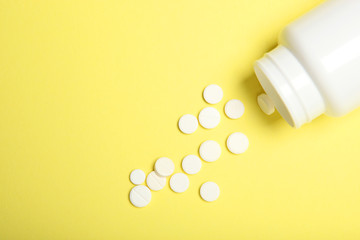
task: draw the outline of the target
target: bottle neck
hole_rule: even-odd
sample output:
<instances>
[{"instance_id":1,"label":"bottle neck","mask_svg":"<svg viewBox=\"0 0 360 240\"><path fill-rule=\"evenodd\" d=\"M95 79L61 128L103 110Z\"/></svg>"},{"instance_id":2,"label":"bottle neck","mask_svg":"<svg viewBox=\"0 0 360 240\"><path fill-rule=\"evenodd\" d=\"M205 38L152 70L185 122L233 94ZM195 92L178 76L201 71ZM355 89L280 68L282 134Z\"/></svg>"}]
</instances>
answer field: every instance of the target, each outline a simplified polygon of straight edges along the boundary
<instances>
[{"instance_id":1,"label":"bottle neck","mask_svg":"<svg viewBox=\"0 0 360 240\"><path fill-rule=\"evenodd\" d=\"M325 112L325 104L321 95L312 79L299 61L288 48L280 45L268 53L261 59L256 62L254 68L258 79L267 94L273 101L277 110L290 125L297 128L304 124L309 122L320 115Z\"/></svg>"}]
</instances>

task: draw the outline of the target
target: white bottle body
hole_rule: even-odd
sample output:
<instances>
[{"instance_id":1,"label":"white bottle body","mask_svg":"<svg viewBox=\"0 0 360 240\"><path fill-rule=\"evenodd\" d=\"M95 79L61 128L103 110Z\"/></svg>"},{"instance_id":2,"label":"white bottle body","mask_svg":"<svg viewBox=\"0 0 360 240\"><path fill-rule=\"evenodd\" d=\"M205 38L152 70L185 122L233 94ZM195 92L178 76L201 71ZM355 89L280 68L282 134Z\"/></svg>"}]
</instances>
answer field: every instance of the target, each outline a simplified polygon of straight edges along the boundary
<instances>
[{"instance_id":1,"label":"white bottle body","mask_svg":"<svg viewBox=\"0 0 360 240\"><path fill-rule=\"evenodd\" d=\"M267 54L255 64L255 71L267 94L271 97L280 113L292 126L298 127L324 113L331 116L341 116L360 106L360 0L329 0L287 26L280 35L278 48ZM281 81L275 78L283 78Z\"/></svg>"}]
</instances>

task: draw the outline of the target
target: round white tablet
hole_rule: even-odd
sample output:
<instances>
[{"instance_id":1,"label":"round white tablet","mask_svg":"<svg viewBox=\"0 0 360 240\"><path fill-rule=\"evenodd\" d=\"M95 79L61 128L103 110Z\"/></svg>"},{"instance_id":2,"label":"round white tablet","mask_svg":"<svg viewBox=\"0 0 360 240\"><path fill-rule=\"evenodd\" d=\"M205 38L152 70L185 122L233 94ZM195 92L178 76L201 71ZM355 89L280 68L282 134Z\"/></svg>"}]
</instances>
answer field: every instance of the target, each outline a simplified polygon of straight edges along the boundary
<instances>
[{"instance_id":1,"label":"round white tablet","mask_svg":"<svg viewBox=\"0 0 360 240\"><path fill-rule=\"evenodd\" d=\"M149 173L146 179L146 183L149 188L154 191L157 191L163 189L166 184L166 178L161 176L157 175L155 171L153 171Z\"/></svg>"},{"instance_id":2,"label":"round white tablet","mask_svg":"<svg viewBox=\"0 0 360 240\"><path fill-rule=\"evenodd\" d=\"M183 173L175 173L170 179L170 187L174 192L181 193L188 189L189 185L189 180L187 176Z\"/></svg>"},{"instance_id":3,"label":"round white tablet","mask_svg":"<svg viewBox=\"0 0 360 240\"><path fill-rule=\"evenodd\" d=\"M129 195L130 201L135 207L144 207L150 203L151 199L151 192L148 187L147 187L143 185L139 185L132 188Z\"/></svg>"},{"instance_id":4,"label":"round white tablet","mask_svg":"<svg viewBox=\"0 0 360 240\"><path fill-rule=\"evenodd\" d=\"M269 96L263 93L257 97L257 101L259 106L264 113L268 115L272 115L270 114L274 113L275 109L274 103L272 101Z\"/></svg>"},{"instance_id":5,"label":"round white tablet","mask_svg":"<svg viewBox=\"0 0 360 240\"><path fill-rule=\"evenodd\" d=\"M225 106L225 113L229 118L233 119L237 119L241 117L244 113L245 109L243 104L241 101L236 99L232 99L227 102Z\"/></svg>"},{"instance_id":6,"label":"round white tablet","mask_svg":"<svg viewBox=\"0 0 360 240\"><path fill-rule=\"evenodd\" d=\"M196 117L190 114L185 114L180 118L178 122L178 126L181 132L185 133L186 134L190 134L196 131L196 130L198 126L198 121Z\"/></svg>"},{"instance_id":7,"label":"round white tablet","mask_svg":"<svg viewBox=\"0 0 360 240\"><path fill-rule=\"evenodd\" d=\"M229 151L235 154L237 154L244 153L247 149L249 146L249 141L246 135L242 133L238 132L234 132L236 133L232 133L227 139L226 144Z\"/></svg>"},{"instance_id":8,"label":"round white tablet","mask_svg":"<svg viewBox=\"0 0 360 240\"><path fill-rule=\"evenodd\" d=\"M211 129L216 127L219 124L220 120L220 114L215 108L211 107L206 107L200 111L198 118L199 118L199 122L201 126L207 129Z\"/></svg>"},{"instance_id":9,"label":"round white tablet","mask_svg":"<svg viewBox=\"0 0 360 240\"><path fill-rule=\"evenodd\" d=\"M200 195L202 199L208 202L210 202L214 201L218 198L220 194L220 190L217 184L213 182L207 182L203 184L202 184L200 188Z\"/></svg>"},{"instance_id":10,"label":"round white tablet","mask_svg":"<svg viewBox=\"0 0 360 240\"><path fill-rule=\"evenodd\" d=\"M188 174L195 174L199 172L201 168L202 164L200 159L198 156L194 155L188 155L184 157L182 161L182 167L185 173L186 172Z\"/></svg>"},{"instance_id":11,"label":"round white tablet","mask_svg":"<svg viewBox=\"0 0 360 240\"><path fill-rule=\"evenodd\" d=\"M221 148L219 144L215 141L211 140L207 140L201 144L199 149L199 153L202 159L207 162L213 162L217 160L220 157L221 153Z\"/></svg>"},{"instance_id":12,"label":"round white tablet","mask_svg":"<svg viewBox=\"0 0 360 240\"><path fill-rule=\"evenodd\" d=\"M140 169L136 169L132 171L130 175L130 180L133 184L137 185L142 184L145 180L146 175L145 175L144 171L143 171Z\"/></svg>"},{"instance_id":13,"label":"round white tablet","mask_svg":"<svg viewBox=\"0 0 360 240\"><path fill-rule=\"evenodd\" d=\"M206 102L210 104L215 104L220 102L223 96L223 92L220 86L219 86L215 84L211 84L205 88L203 92L203 96Z\"/></svg>"},{"instance_id":14,"label":"round white tablet","mask_svg":"<svg viewBox=\"0 0 360 240\"><path fill-rule=\"evenodd\" d=\"M155 164L154 169L159 176L161 176L165 177L169 176L174 172L175 166L172 160L171 159L164 157L162 157L158 159Z\"/></svg>"}]
</instances>

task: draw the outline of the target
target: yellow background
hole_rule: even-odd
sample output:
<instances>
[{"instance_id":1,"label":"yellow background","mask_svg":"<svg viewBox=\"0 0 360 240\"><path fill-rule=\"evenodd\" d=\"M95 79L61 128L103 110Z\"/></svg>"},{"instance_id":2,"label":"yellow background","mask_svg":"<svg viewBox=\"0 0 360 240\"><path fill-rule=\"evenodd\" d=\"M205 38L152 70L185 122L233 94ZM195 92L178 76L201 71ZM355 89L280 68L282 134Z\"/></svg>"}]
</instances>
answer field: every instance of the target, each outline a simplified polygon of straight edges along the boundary
<instances>
[{"instance_id":1,"label":"yellow background","mask_svg":"<svg viewBox=\"0 0 360 240\"><path fill-rule=\"evenodd\" d=\"M256 97L261 90L252 70L253 62L275 46L279 31L290 22L320 3L316 0L194 0L174 1L170 0L86 1L17 1L1 0L0 5L0 239L123 239L317 239L360 239L360 157L359 136L360 109L338 119L323 116L298 130L291 129L277 114L268 118L257 108ZM129 172L137 167L149 173L157 157L166 156L173 159L179 173L181 160L186 154L196 154L200 143L209 139L217 140L223 148L222 158L213 163L204 163L201 171L190 178L190 188L182 194L173 193L167 185L162 191L152 193L152 201L147 207L140 209L133 207L127 198L132 185L129 180ZM202 99L202 91L205 86L214 82L224 89L224 99L215 106L221 113L223 121L213 130L198 129L193 135L182 135L177 128L178 117L187 113L197 115L202 108L208 106ZM225 138L234 131L246 133L250 140L250 148L242 155L232 155L225 148ZM216 181L221 189L220 199L212 203L203 202L198 193L200 185L206 181ZM241 99L246 107L244 116L238 120L227 119L223 113L224 102L233 98Z\"/></svg>"}]
</instances>

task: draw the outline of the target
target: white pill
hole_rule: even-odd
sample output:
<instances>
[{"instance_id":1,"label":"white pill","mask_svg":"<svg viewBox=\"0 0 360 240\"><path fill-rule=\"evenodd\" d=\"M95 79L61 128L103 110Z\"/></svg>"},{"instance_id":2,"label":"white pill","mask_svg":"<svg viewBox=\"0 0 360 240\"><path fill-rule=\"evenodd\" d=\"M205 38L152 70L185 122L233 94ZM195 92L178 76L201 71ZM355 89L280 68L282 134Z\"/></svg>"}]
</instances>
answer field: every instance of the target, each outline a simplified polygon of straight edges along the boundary
<instances>
[{"instance_id":1,"label":"white pill","mask_svg":"<svg viewBox=\"0 0 360 240\"><path fill-rule=\"evenodd\" d=\"M170 179L170 187L174 192L181 193L188 189L189 185L189 180L187 176L185 174L181 173L175 173Z\"/></svg>"},{"instance_id":2,"label":"white pill","mask_svg":"<svg viewBox=\"0 0 360 240\"><path fill-rule=\"evenodd\" d=\"M160 157L156 162L154 168L155 172L160 176L166 177L171 175L174 172L175 166L172 160L168 158L164 157Z\"/></svg>"},{"instance_id":3,"label":"white pill","mask_svg":"<svg viewBox=\"0 0 360 240\"><path fill-rule=\"evenodd\" d=\"M194 132L195 132L198 127L198 121L196 117L190 114L185 114L180 118L178 122L178 126L181 132L185 133L186 134L190 134Z\"/></svg>"},{"instance_id":4,"label":"white pill","mask_svg":"<svg viewBox=\"0 0 360 240\"><path fill-rule=\"evenodd\" d=\"M219 144L215 141L211 140L207 140L201 144L199 149L199 153L202 159L207 162L213 162L217 160L220 157L221 153L221 148Z\"/></svg>"},{"instance_id":5,"label":"white pill","mask_svg":"<svg viewBox=\"0 0 360 240\"><path fill-rule=\"evenodd\" d=\"M220 102L223 96L223 92L220 86L219 86L215 84L211 84L205 88L203 92L203 96L206 102L210 104L215 104Z\"/></svg>"},{"instance_id":6,"label":"white pill","mask_svg":"<svg viewBox=\"0 0 360 240\"><path fill-rule=\"evenodd\" d=\"M215 108L211 107L206 107L200 111L198 118L199 118L199 122L201 126L207 129L211 129L216 127L219 124L220 120L220 114Z\"/></svg>"},{"instance_id":7,"label":"white pill","mask_svg":"<svg viewBox=\"0 0 360 240\"><path fill-rule=\"evenodd\" d=\"M188 174L195 174L199 172L201 168L202 164L200 159L198 156L194 155L188 155L184 157L182 161L182 167L185 173L186 172Z\"/></svg>"},{"instance_id":8,"label":"white pill","mask_svg":"<svg viewBox=\"0 0 360 240\"><path fill-rule=\"evenodd\" d=\"M155 171L153 171L149 173L146 179L146 183L149 188L154 191L157 191L163 189L166 184L166 178L161 176L157 175Z\"/></svg>"},{"instance_id":9,"label":"white pill","mask_svg":"<svg viewBox=\"0 0 360 240\"><path fill-rule=\"evenodd\" d=\"M234 132L236 133L232 133L227 139L226 144L229 151L235 154L237 154L244 153L247 149L249 146L249 141L246 135L242 133L238 132Z\"/></svg>"},{"instance_id":10,"label":"white pill","mask_svg":"<svg viewBox=\"0 0 360 240\"><path fill-rule=\"evenodd\" d=\"M225 113L229 118L233 119L237 119L241 117L244 113L245 109L243 104L241 101L236 99L232 99L227 102L225 106Z\"/></svg>"},{"instance_id":11,"label":"white pill","mask_svg":"<svg viewBox=\"0 0 360 240\"><path fill-rule=\"evenodd\" d=\"M263 93L257 97L257 101L260 108L265 114L270 115L273 113L274 113L275 109L274 103L272 101L269 96Z\"/></svg>"},{"instance_id":12,"label":"white pill","mask_svg":"<svg viewBox=\"0 0 360 240\"><path fill-rule=\"evenodd\" d=\"M130 175L130 180L133 184L137 185L142 184L145 180L146 175L145 175L144 171L143 171L140 169L136 169L132 171Z\"/></svg>"},{"instance_id":13,"label":"white pill","mask_svg":"<svg viewBox=\"0 0 360 240\"><path fill-rule=\"evenodd\" d=\"M200 195L202 199L208 202L210 202L214 201L218 198L220 194L220 190L217 184L213 182L207 182L203 184L202 185L200 188Z\"/></svg>"},{"instance_id":14,"label":"white pill","mask_svg":"<svg viewBox=\"0 0 360 240\"><path fill-rule=\"evenodd\" d=\"M151 199L151 192L148 187L147 187L143 185L139 185L132 188L129 195L130 201L135 207L144 207L150 203Z\"/></svg>"}]
</instances>

